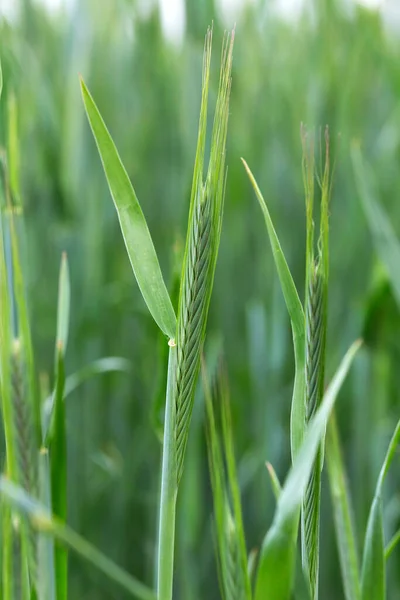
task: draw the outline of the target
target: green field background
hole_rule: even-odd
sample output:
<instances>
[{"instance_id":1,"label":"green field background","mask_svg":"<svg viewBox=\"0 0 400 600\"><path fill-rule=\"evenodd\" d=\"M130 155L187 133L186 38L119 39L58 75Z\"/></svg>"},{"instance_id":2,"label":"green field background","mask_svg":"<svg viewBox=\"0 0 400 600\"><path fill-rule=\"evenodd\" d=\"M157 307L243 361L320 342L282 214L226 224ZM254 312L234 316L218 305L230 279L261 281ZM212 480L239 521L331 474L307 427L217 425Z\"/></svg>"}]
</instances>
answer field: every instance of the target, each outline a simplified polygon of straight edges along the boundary
<instances>
[{"instance_id":1,"label":"green field background","mask_svg":"<svg viewBox=\"0 0 400 600\"><path fill-rule=\"evenodd\" d=\"M37 365L44 381L52 377L59 263L62 251L68 252L71 280L71 327L66 365L69 375L98 357L119 356L129 360L130 371L95 377L67 399L68 467L68 523L112 558L149 585L154 584L161 451L160 436L166 378L166 344L147 311L127 258L115 211L81 101L78 76L82 73L117 145L147 219L166 281L175 300L183 255L200 104L202 52L206 27L214 21L211 105L215 102L223 28L234 24L222 21L214 0L186 0L186 30L182 44L165 40L157 9L143 12L135 0L80 0L70 11L51 13L32 0L15 0L19 10L12 21L0 17L0 47L6 100L15 94L18 116L20 155L19 181L25 219L22 244ZM227 157L228 174L222 239L209 317L207 345L223 343L231 390L235 442L248 550L259 547L272 518L275 503L264 461L270 461L283 481L290 463L289 422L294 366L290 327L262 216L239 157L247 159L265 197L300 294L304 298L305 222L300 125L302 121L317 135L329 123L335 166L331 211L331 259L326 376L330 378L348 345L359 335L366 341L339 398L337 412L353 502L358 541L361 548L377 474L400 411L400 310L377 252L356 187L350 155L352 143L360 144L375 193L400 239L400 30L384 23L377 12L331 0L312 1L297 21L285 21L272 10L273 3L258 1L237 16ZM181 600L213 600L219 598L214 552L211 493L205 444L203 399L200 389L196 399L185 470L179 495L174 599ZM320 597L326 600L343 598L327 480L324 472L322 505ZM80 560L71 555L69 598L83 600L123 600L125 594ZM400 520L400 470L396 463L385 484L385 533L388 540L398 528ZM388 600L400 599L400 555L397 549L388 562ZM7 142L7 101L0 106L0 145ZM4 443L0 437L0 458L4 461Z\"/></svg>"}]
</instances>

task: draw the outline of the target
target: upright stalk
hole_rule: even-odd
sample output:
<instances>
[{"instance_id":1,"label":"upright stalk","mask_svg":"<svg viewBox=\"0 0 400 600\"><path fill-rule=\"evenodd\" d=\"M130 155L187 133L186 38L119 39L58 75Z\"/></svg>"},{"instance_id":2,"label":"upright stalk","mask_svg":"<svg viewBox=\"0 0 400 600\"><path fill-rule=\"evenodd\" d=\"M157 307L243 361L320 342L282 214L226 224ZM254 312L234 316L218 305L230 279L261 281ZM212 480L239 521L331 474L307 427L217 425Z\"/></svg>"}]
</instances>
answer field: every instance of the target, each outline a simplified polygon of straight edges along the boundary
<instances>
[{"instance_id":1,"label":"upright stalk","mask_svg":"<svg viewBox=\"0 0 400 600\"><path fill-rule=\"evenodd\" d=\"M176 503L177 495L176 460L174 433L175 427L175 403L174 396L177 355L176 343L171 339L169 354L165 420L164 431L161 490L159 524L158 571L157 596L158 600L168 600L172 599L175 528Z\"/></svg>"},{"instance_id":2,"label":"upright stalk","mask_svg":"<svg viewBox=\"0 0 400 600\"><path fill-rule=\"evenodd\" d=\"M170 342L163 452L159 532L158 563L158 600L172 600L176 501L179 485L183 472L185 455L205 333L220 239L226 174L225 165L225 150L228 119L234 32L224 37L220 77L211 143L210 159L205 180L203 171L207 122L207 107L211 52L212 30L206 36L203 69L202 97L197 148L194 170L185 251L180 288L176 336Z\"/></svg>"}]
</instances>

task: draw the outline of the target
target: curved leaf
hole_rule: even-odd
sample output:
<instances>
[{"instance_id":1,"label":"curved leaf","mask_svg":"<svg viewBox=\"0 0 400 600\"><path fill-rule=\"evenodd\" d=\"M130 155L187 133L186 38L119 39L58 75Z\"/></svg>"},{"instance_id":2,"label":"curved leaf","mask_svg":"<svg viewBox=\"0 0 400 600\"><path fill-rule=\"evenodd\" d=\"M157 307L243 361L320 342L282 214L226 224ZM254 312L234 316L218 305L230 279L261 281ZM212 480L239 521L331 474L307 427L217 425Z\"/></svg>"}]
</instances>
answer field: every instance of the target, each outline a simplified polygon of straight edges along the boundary
<instances>
[{"instance_id":1,"label":"curved leaf","mask_svg":"<svg viewBox=\"0 0 400 600\"><path fill-rule=\"evenodd\" d=\"M245 160L241 158L260 205L265 220L275 263L280 281L282 290L291 321L295 356L295 377L291 413L291 442L292 460L296 456L302 444L305 425L305 406L304 402L305 380L305 320L304 311L295 285L273 224L270 214L264 199L253 175Z\"/></svg>"},{"instance_id":2,"label":"curved leaf","mask_svg":"<svg viewBox=\"0 0 400 600\"><path fill-rule=\"evenodd\" d=\"M146 221L132 185L120 158L116 147L96 105L83 80L81 78L81 90L87 116L96 142L110 190L117 211L122 233L130 261L137 281L143 297L154 319L162 331L170 338L174 338L176 329L176 317L161 271L156 253Z\"/></svg>"},{"instance_id":3,"label":"curved leaf","mask_svg":"<svg viewBox=\"0 0 400 600\"><path fill-rule=\"evenodd\" d=\"M292 589L295 567L296 545L300 508L316 455L325 432L327 422L338 394L361 342L357 340L348 350L324 396L323 402L310 422L305 435L303 444L296 457L279 497L273 523L264 540L261 552L255 591L255 600L264 600L268 597L274 600L289 600Z\"/></svg>"}]
</instances>

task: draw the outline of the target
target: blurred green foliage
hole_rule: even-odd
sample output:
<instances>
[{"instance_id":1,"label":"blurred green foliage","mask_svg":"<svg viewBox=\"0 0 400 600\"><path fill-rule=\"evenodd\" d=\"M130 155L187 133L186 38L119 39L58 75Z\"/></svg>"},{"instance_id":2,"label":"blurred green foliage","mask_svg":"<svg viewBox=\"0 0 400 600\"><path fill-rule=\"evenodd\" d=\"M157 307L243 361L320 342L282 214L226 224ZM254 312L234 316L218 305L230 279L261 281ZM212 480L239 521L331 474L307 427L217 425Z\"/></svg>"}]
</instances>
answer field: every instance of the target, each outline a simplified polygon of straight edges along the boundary
<instances>
[{"instance_id":1,"label":"blurred green foliage","mask_svg":"<svg viewBox=\"0 0 400 600\"><path fill-rule=\"evenodd\" d=\"M131 373L109 375L91 381L67 399L69 523L134 575L152 585L156 550L160 460L159 424L165 385L165 349L133 277L108 189L81 103L78 74L83 74L114 138L145 213L170 291L176 288L183 251L198 122L203 41L207 25L214 20L214 53L211 98L215 100L222 25L214 0L186 0L186 33L181 46L165 40L156 8L144 16L135 0L80 0L72 10L51 14L33 0L15 0L19 10L13 20L0 19L0 46L6 99L15 94L20 144L20 192L25 212L24 256L37 361L44 378L51 373L56 323L58 266L62 250L68 251L71 279L71 327L67 361L68 374L100 356L122 356L132 361ZM224 223L208 331L223 340L231 390L236 452L244 502L244 517L248 548L259 547L273 514L274 501L264 463L269 459L282 481L290 462L288 426L294 369L290 327L260 211L239 158L243 155L251 167L266 199L300 293L304 296L305 216L302 182L300 122L318 130L329 123L336 167L331 213L331 266L327 358L328 378L351 341L362 334L367 341L339 400L337 410L360 544L380 464L400 410L400 313L381 263L378 259L356 189L350 158L351 141L358 140L376 183L380 201L400 237L400 69L400 31L387 33L378 14L356 6L344 10L339 0L319 0L295 22L285 22L271 9L272 3L261 1L244 9L237 21L227 162L229 166ZM178 509L176 599L218 598L211 517L212 505L204 436L204 406L198 393ZM321 536L321 597L328 600L342 597L327 482L324 475ZM71 556L70 598L123 599L121 592L80 561ZM399 469L388 476L385 527L389 539L400 523ZM389 600L400 599L399 551L389 559ZM0 108L0 142L7 144L6 101Z\"/></svg>"}]
</instances>

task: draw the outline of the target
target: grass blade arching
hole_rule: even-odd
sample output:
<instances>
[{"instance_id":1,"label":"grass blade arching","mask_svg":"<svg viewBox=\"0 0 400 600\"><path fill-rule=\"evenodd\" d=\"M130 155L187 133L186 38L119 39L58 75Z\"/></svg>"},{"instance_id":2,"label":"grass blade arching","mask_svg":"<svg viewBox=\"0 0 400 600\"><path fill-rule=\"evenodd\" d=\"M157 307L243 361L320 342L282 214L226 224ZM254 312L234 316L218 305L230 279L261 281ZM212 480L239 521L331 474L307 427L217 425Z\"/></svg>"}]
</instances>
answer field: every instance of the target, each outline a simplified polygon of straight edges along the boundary
<instances>
[{"instance_id":1,"label":"grass blade arching","mask_svg":"<svg viewBox=\"0 0 400 600\"><path fill-rule=\"evenodd\" d=\"M162 331L170 338L174 338L176 327L176 318L172 305L161 271L156 253L146 221L132 185L120 158L117 149L94 101L82 79L81 80L81 90L87 116L96 142L112 197L117 211L123 237L131 264L142 295L154 319Z\"/></svg>"},{"instance_id":2,"label":"grass blade arching","mask_svg":"<svg viewBox=\"0 0 400 600\"><path fill-rule=\"evenodd\" d=\"M295 360L295 376L291 412L291 451L293 460L302 444L305 424L305 407L304 403L305 383L305 318L303 308L295 285L273 224L268 208L254 177L246 162L242 159L246 171L255 192L264 216L273 255L285 301L291 322Z\"/></svg>"}]
</instances>

